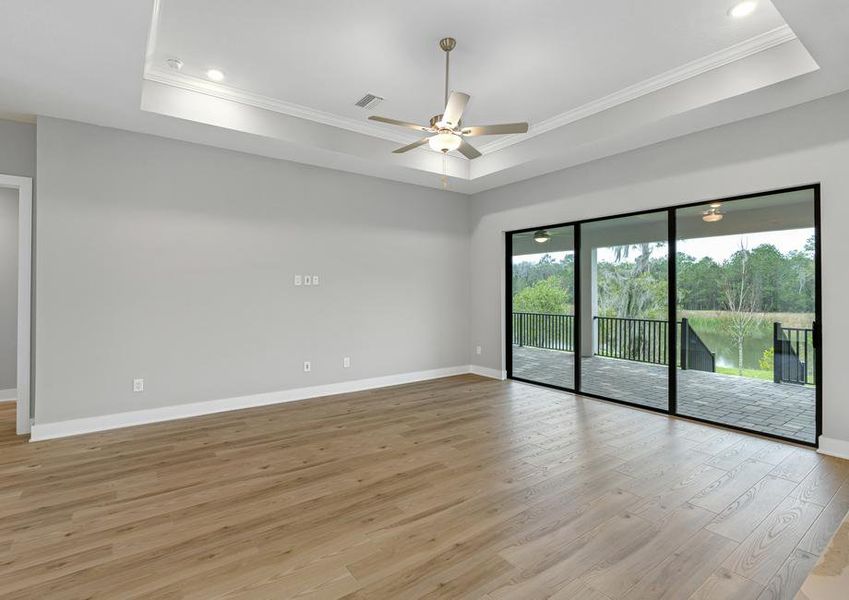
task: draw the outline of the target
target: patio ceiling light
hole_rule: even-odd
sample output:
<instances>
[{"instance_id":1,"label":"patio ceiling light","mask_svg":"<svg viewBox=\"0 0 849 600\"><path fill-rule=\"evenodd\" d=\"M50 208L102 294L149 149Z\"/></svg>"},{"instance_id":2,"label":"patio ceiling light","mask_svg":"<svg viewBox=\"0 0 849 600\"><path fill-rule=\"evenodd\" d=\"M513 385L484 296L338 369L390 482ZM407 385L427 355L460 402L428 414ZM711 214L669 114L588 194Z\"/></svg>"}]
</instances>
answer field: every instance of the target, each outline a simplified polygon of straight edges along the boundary
<instances>
[{"instance_id":1,"label":"patio ceiling light","mask_svg":"<svg viewBox=\"0 0 849 600\"><path fill-rule=\"evenodd\" d=\"M712 207L705 211L702 217L703 221L711 223L720 221L724 218L723 214L719 212L719 207Z\"/></svg>"},{"instance_id":2,"label":"patio ceiling light","mask_svg":"<svg viewBox=\"0 0 849 600\"><path fill-rule=\"evenodd\" d=\"M546 230L539 230L534 233L533 239L538 243L545 243L549 241L552 235Z\"/></svg>"}]
</instances>

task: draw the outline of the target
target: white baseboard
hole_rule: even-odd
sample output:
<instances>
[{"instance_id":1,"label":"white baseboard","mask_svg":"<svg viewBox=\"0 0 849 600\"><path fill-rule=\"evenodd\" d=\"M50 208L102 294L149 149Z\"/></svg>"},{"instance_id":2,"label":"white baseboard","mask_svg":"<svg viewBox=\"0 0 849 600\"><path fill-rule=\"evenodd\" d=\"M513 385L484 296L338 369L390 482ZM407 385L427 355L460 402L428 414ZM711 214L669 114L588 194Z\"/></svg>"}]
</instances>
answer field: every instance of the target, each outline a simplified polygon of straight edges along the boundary
<instances>
[{"instance_id":1,"label":"white baseboard","mask_svg":"<svg viewBox=\"0 0 849 600\"><path fill-rule=\"evenodd\" d=\"M828 438L824 436L819 436L819 443L818 452L835 457L849 460L849 441L832 438Z\"/></svg>"},{"instance_id":2,"label":"white baseboard","mask_svg":"<svg viewBox=\"0 0 849 600\"><path fill-rule=\"evenodd\" d=\"M471 373L485 377L501 380L506 380L506 371L503 371L495 369L484 367L477 365L471 365L470 370Z\"/></svg>"},{"instance_id":3,"label":"white baseboard","mask_svg":"<svg viewBox=\"0 0 849 600\"><path fill-rule=\"evenodd\" d=\"M12 401L17 399L17 388L12 388L8 389L0 389L0 401Z\"/></svg>"},{"instance_id":4,"label":"white baseboard","mask_svg":"<svg viewBox=\"0 0 849 600\"><path fill-rule=\"evenodd\" d=\"M421 371L322 385L237 397L163 407L48 423L33 423L31 430L30 441L39 441L107 430L186 418L235 410L379 388L463 374L472 373L472 367L468 365Z\"/></svg>"}]
</instances>

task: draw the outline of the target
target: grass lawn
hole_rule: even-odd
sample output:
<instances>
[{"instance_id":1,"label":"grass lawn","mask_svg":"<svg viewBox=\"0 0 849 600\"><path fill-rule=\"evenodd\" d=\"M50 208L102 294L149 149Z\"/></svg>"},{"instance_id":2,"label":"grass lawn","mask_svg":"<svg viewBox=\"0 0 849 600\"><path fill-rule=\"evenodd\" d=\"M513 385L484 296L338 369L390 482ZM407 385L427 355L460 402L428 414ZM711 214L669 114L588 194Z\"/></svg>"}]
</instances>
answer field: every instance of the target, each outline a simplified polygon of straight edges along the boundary
<instances>
[{"instance_id":1,"label":"grass lawn","mask_svg":"<svg viewBox=\"0 0 849 600\"><path fill-rule=\"evenodd\" d=\"M747 369L743 369L742 374L743 377L767 380L772 382L773 378L773 372L767 370ZM740 373L738 369L733 367L726 367L716 366L716 372L722 374L740 376Z\"/></svg>"}]
</instances>

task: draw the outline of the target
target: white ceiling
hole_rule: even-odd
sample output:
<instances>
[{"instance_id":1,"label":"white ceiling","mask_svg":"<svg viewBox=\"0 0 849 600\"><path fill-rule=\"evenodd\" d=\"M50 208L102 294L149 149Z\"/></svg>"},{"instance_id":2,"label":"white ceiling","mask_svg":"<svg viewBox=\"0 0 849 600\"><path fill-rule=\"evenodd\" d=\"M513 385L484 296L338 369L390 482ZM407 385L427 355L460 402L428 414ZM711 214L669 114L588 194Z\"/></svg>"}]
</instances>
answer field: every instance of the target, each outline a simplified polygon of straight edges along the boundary
<instances>
[{"instance_id":1,"label":"white ceiling","mask_svg":"<svg viewBox=\"0 0 849 600\"><path fill-rule=\"evenodd\" d=\"M734 0L646 0L489 2L433 0L360 0L356 2L321 2L317 0L145 0L136 2L16 0L5 3L0 29L0 113L33 114L69 118L437 187L443 167L441 156L427 149L394 156L390 150L417 134L367 121L368 112L353 105L367 91L387 98L374 113L422 123L441 110L444 61L436 41L448 34L459 40L452 57L451 88L473 95L463 122L470 124L529 120L529 135L475 139L484 156L472 162L452 156L447 164L453 190L471 193L707 127L771 111L849 88L849 69L845 64L849 15L844 0L761 0L753 16L737 21L726 14ZM211 84L202 74L212 66L226 73L223 84ZM185 68L178 74L165 67L166 57L182 58Z\"/></svg>"},{"instance_id":2,"label":"white ceiling","mask_svg":"<svg viewBox=\"0 0 849 600\"><path fill-rule=\"evenodd\" d=\"M360 121L369 114L353 104L367 92L386 98L378 112L421 123L443 110L444 55L436 43L448 34L459 40L452 57L451 88L473 95L464 121L470 124L525 120L536 123L787 24L767 0L748 19L729 19L725 3L714 0L641 0L500 2L494 10L492 0L435 0L428 2L369 0L330 3L311 0L162 0L151 65L166 69L166 59L175 55L184 61L184 74L203 78L207 67L218 67L226 73L228 86ZM426 15L451 15L448 23Z\"/></svg>"}]
</instances>

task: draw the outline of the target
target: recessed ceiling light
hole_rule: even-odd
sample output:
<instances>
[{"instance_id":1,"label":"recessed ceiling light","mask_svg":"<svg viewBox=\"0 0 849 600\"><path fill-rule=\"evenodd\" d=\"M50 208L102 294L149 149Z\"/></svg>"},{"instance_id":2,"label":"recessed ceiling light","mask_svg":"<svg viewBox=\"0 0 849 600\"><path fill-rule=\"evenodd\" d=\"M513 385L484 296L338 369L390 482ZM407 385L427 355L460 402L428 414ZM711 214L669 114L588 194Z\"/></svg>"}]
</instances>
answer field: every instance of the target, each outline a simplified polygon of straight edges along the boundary
<instances>
[{"instance_id":1,"label":"recessed ceiling light","mask_svg":"<svg viewBox=\"0 0 849 600\"><path fill-rule=\"evenodd\" d=\"M214 82L218 82L223 81L224 77L224 73L218 69L210 69L206 71L207 78Z\"/></svg>"},{"instance_id":2,"label":"recessed ceiling light","mask_svg":"<svg viewBox=\"0 0 849 600\"><path fill-rule=\"evenodd\" d=\"M183 68L183 61L175 57L166 59L166 63L172 70L179 71Z\"/></svg>"},{"instance_id":3,"label":"recessed ceiling light","mask_svg":"<svg viewBox=\"0 0 849 600\"><path fill-rule=\"evenodd\" d=\"M729 15L734 18L743 18L753 13L757 6L757 2L753 0L746 0L739 3L732 7L728 12Z\"/></svg>"}]
</instances>

